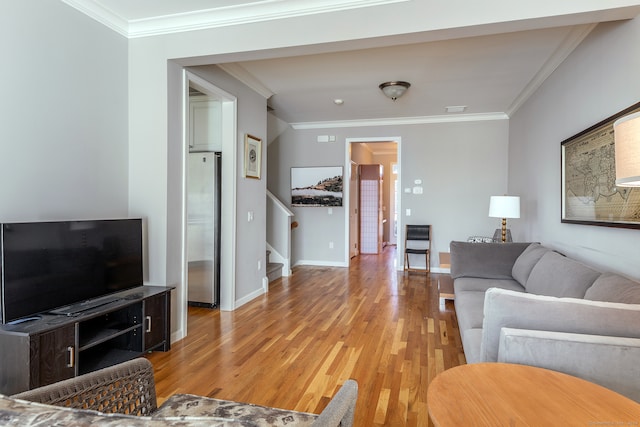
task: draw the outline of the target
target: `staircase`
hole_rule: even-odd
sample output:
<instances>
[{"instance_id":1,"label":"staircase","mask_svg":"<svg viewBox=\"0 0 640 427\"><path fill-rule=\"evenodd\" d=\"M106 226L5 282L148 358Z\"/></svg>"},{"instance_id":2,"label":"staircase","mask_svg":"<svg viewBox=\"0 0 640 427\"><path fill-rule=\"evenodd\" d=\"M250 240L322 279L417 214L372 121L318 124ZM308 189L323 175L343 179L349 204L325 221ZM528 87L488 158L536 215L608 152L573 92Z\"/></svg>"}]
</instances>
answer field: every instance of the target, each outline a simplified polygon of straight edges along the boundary
<instances>
[{"instance_id":1,"label":"staircase","mask_svg":"<svg viewBox=\"0 0 640 427\"><path fill-rule=\"evenodd\" d=\"M267 189L267 218L266 261L267 265L266 272L267 278L269 283L283 276L291 276L291 231L296 223L292 223L292 218L294 214L279 200Z\"/></svg>"},{"instance_id":2,"label":"staircase","mask_svg":"<svg viewBox=\"0 0 640 427\"><path fill-rule=\"evenodd\" d=\"M266 270L269 283L270 283L282 277L282 269L284 265L283 263L275 263L270 261L270 255L271 251L267 250L266 253L267 266Z\"/></svg>"}]
</instances>

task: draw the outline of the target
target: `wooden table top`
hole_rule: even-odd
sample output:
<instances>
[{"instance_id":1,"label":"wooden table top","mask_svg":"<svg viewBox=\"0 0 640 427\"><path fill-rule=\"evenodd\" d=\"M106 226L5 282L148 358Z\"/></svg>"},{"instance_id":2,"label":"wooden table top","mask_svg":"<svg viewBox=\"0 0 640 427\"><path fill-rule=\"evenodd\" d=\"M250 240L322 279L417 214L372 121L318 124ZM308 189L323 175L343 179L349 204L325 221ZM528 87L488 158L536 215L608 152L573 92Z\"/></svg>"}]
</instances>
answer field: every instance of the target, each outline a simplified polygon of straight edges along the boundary
<instances>
[{"instance_id":1,"label":"wooden table top","mask_svg":"<svg viewBox=\"0 0 640 427\"><path fill-rule=\"evenodd\" d=\"M522 365L498 363L479 363L456 366L441 373L429 385L427 397L428 408L431 419L436 427L457 426L615 426L640 426L640 405L634 401L599 385L565 374L545 369Z\"/></svg>"}]
</instances>

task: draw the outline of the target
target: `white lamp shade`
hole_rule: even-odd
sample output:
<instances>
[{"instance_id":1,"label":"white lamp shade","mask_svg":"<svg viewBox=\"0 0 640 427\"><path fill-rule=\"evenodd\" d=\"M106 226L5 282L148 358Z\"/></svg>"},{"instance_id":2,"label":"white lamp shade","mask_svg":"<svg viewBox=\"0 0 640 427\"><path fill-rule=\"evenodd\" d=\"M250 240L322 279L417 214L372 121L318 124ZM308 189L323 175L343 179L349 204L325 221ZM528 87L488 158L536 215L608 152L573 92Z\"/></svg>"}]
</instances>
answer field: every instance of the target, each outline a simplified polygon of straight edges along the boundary
<instances>
[{"instance_id":1,"label":"white lamp shade","mask_svg":"<svg viewBox=\"0 0 640 427\"><path fill-rule=\"evenodd\" d=\"M519 196L491 196L490 200L489 217L504 218L520 218L520 200Z\"/></svg>"},{"instance_id":2,"label":"white lamp shade","mask_svg":"<svg viewBox=\"0 0 640 427\"><path fill-rule=\"evenodd\" d=\"M640 112L620 118L613 125L614 130L615 152L616 186L633 187L640 186Z\"/></svg>"}]
</instances>

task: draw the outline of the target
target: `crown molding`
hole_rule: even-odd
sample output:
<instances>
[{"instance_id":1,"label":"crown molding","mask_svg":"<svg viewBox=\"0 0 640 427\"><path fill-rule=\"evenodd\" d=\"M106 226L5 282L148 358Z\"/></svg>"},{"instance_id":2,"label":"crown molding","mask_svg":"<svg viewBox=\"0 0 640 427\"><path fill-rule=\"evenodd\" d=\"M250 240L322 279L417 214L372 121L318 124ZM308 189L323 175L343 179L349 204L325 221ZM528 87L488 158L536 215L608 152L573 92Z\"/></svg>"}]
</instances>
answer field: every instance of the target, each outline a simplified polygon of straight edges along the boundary
<instances>
[{"instance_id":1,"label":"crown molding","mask_svg":"<svg viewBox=\"0 0 640 427\"><path fill-rule=\"evenodd\" d=\"M336 128L359 127L384 126L426 124L463 122L496 120L508 120L509 116L505 113L501 112L468 114L409 117L372 119L335 121L290 123L291 127L296 130Z\"/></svg>"},{"instance_id":2,"label":"crown molding","mask_svg":"<svg viewBox=\"0 0 640 427\"><path fill-rule=\"evenodd\" d=\"M139 19L127 19L114 13L102 5L99 0L62 0L62 1L121 34L129 38L143 37L222 27L309 15L404 2L411 0L259 0L244 4L214 8Z\"/></svg>"},{"instance_id":3,"label":"crown molding","mask_svg":"<svg viewBox=\"0 0 640 427\"><path fill-rule=\"evenodd\" d=\"M580 25L573 28L554 52L548 59L510 106L507 110L507 116L512 117L515 113L541 86L544 82L587 36L597 25L597 23Z\"/></svg>"},{"instance_id":4,"label":"crown molding","mask_svg":"<svg viewBox=\"0 0 640 427\"><path fill-rule=\"evenodd\" d=\"M62 0L62 2L74 8L104 25L124 36L129 38L129 22L122 17L114 13L97 2L93 0Z\"/></svg>"},{"instance_id":5,"label":"crown molding","mask_svg":"<svg viewBox=\"0 0 640 427\"><path fill-rule=\"evenodd\" d=\"M225 64L217 64L217 66L227 73L258 93L267 99L268 99L275 93L267 87L244 68L237 63L227 63Z\"/></svg>"}]
</instances>

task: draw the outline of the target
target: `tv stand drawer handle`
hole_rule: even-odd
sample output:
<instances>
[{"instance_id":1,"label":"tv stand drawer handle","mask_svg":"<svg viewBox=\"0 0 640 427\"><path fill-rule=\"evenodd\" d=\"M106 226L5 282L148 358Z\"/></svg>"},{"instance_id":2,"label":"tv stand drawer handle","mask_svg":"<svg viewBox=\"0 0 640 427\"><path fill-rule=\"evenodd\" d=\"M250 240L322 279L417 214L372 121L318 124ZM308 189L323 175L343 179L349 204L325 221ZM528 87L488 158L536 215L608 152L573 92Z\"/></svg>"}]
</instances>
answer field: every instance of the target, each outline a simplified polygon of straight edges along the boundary
<instances>
[{"instance_id":1,"label":"tv stand drawer handle","mask_svg":"<svg viewBox=\"0 0 640 427\"><path fill-rule=\"evenodd\" d=\"M75 364L75 356L74 347L72 346L68 346L67 349L69 358L68 356L69 363L68 361L67 366L69 368L73 368Z\"/></svg>"},{"instance_id":2,"label":"tv stand drawer handle","mask_svg":"<svg viewBox=\"0 0 640 427\"><path fill-rule=\"evenodd\" d=\"M148 333L151 332L152 328L152 320L151 316L146 316L147 326L146 332Z\"/></svg>"}]
</instances>

